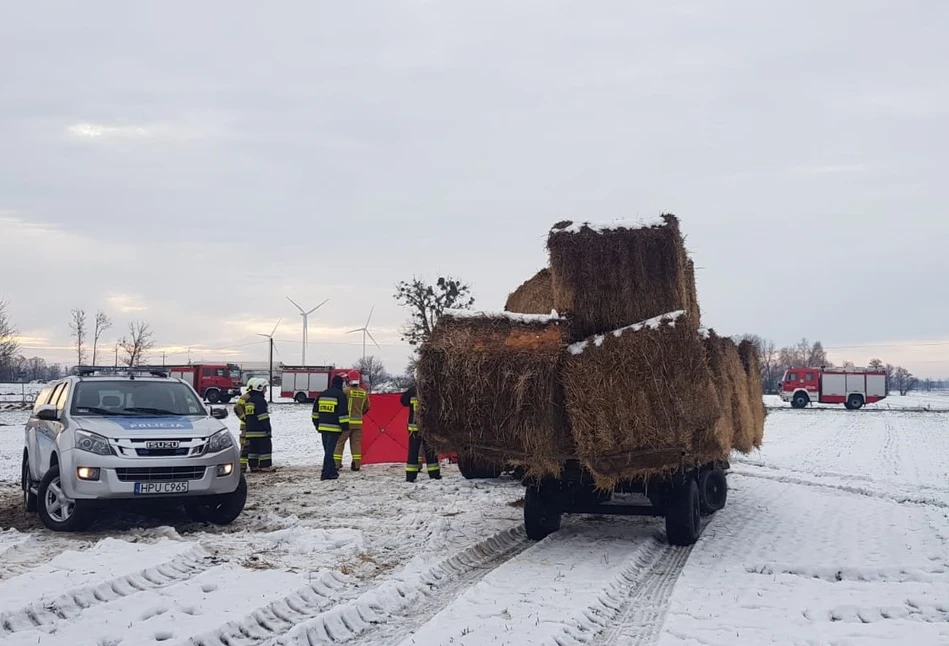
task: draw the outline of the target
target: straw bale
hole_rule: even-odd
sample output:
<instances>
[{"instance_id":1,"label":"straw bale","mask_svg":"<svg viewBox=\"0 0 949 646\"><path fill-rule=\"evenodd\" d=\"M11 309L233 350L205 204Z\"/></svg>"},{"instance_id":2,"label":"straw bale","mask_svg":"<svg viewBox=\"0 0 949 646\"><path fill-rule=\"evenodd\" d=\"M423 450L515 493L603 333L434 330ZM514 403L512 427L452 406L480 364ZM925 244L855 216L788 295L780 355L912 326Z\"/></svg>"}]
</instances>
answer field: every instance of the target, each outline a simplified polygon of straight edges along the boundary
<instances>
[{"instance_id":1,"label":"straw bale","mask_svg":"<svg viewBox=\"0 0 949 646\"><path fill-rule=\"evenodd\" d=\"M582 464L593 474L598 487L611 490L619 481L639 479L678 468L685 456L693 453L693 439L697 431L712 426L720 416L719 402L710 384L712 377L705 359L705 351L695 325L683 310L570 345L564 367L564 385L567 413Z\"/></svg>"},{"instance_id":2,"label":"straw bale","mask_svg":"<svg viewBox=\"0 0 949 646\"><path fill-rule=\"evenodd\" d=\"M744 340L739 345L738 349L740 357L746 372L748 389L749 404L752 416L751 445L755 448L759 448L763 441L766 414L766 410L763 399L763 383L760 366L760 358L757 346L750 341Z\"/></svg>"},{"instance_id":3,"label":"straw bale","mask_svg":"<svg viewBox=\"0 0 949 646\"><path fill-rule=\"evenodd\" d=\"M520 286L509 295L504 310L510 312L528 314L549 314L554 310L550 268L544 268Z\"/></svg>"},{"instance_id":4,"label":"straw bale","mask_svg":"<svg viewBox=\"0 0 949 646\"><path fill-rule=\"evenodd\" d=\"M572 337L577 340L623 327L673 311L686 310L697 328L700 315L695 291L694 266L690 277L689 262L677 218L669 213L646 223L606 225L577 224L560 221L549 233L547 245L550 257L554 309L571 319Z\"/></svg>"},{"instance_id":5,"label":"straw bale","mask_svg":"<svg viewBox=\"0 0 949 646\"><path fill-rule=\"evenodd\" d=\"M707 444L709 450L708 457L715 459L726 459L732 448L746 454L754 447L755 419L751 400L749 396L750 390L748 375L739 352L738 346L729 338L717 336L714 331L710 331L705 342L709 365L714 377L715 386L723 413L714 432L714 441ZM717 456L715 450L724 444L727 437L730 449ZM760 394L756 400L762 401Z\"/></svg>"},{"instance_id":6,"label":"straw bale","mask_svg":"<svg viewBox=\"0 0 949 646\"><path fill-rule=\"evenodd\" d=\"M440 317L428 341L420 348L418 388L420 403L420 429L427 442L438 451L475 454L491 460L524 466L531 476L560 475L563 457L574 454L575 450L566 417L560 374L566 343L566 324L558 317L509 314L456 314Z\"/></svg>"}]
</instances>

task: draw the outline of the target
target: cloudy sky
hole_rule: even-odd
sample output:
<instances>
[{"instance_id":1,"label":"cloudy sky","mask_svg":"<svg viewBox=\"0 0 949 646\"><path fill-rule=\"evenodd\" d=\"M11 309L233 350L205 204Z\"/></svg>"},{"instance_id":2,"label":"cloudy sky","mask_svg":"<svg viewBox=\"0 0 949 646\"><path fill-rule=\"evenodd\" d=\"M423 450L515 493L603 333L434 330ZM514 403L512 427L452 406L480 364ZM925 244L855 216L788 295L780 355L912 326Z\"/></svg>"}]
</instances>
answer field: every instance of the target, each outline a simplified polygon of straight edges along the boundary
<instances>
[{"instance_id":1,"label":"cloudy sky","mask_svg":"<svg viewBox=\"0 0 949 646\"><path fill-rule=\"evenodd\" d=\"M372 329L389 368L401 371L410 352L397 331L407 315L392 298L397 280L449 273L469 281L480 308L500 309L508 292L546 263L544 235L557 220L610 220L672 212L679 215L697 266L704 323L724 334L755 332L785 345L805 336L833 348L833 358L865 362L872 356L907 364L920 375L949 375L947 168L949 164L949 3L902 0L629 2L488 1L192 2L6 2L0 10L0 298L7 299L27 353L69 362L69 309L107 310L117 322L106 343L132 319L148 320L169 361L192 359L266 360L266 334L280 317L278 359L300 361L301 320L286 295L309 307L330 299L311 319L308 360L349 364L362 353L358 336L342 333L362 325L373 306Z\"/></svg>"}]
</instances>

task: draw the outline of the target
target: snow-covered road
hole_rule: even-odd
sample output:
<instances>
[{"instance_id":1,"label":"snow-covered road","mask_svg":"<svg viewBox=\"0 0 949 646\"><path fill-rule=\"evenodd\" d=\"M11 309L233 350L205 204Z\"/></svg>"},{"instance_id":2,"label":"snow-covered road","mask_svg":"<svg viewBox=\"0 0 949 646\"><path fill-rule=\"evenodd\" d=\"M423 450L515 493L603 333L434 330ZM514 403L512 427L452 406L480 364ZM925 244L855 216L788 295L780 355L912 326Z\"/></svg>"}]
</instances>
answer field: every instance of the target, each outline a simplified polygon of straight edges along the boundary
<instances>
[{"instance_id":1,"label":"snow-covered road","mask_svg":"<svg viewBox=\"0 0 949 646\"><path fill-rule=\"evenodd\" d=\"M515 480L464 481L452 465L445 468L445 480L407 484L400 465L374 465L333 482L318 481L319 446L303 406L276 406L273 419L280 430L275 453L283 468L271 476L251 476L248 510L231 528L192 524L177 510L149 516L111 515L82 535L52 535L22 511L13 462L21 444L23 412L0 414L0 504L0 644L120 645L161 644L250 645L302 644L419 645L541 644L555 646L626 644L630 645L949 643L949 413L863 410L771 411L762 452L733 459L728 506L710 521L699 543L689 550L666 545L660 520L617 517L566 517L562 530L537 544L525 539L521 522L523 489Z\"/></svg>"}]
</instances>

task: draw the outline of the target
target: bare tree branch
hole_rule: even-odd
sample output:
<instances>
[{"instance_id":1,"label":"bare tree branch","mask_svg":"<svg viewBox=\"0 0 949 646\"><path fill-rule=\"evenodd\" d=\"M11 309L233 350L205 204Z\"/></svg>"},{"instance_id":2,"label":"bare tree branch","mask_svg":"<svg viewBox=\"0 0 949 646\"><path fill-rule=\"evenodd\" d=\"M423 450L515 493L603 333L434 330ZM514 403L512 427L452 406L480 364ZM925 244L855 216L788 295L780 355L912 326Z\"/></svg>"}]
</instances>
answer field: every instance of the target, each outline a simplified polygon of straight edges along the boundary
<instances>
[{"instance_id":1,"label":"bare tree branch","mask_svg":"<svg viewBox=\"0 0 949 646\"><path fill-rule=\"evenodd\" d=\"M369 383L369 392L373 392L374 388L388 379L386 371L381 361L372 355L370 355L364 358L360 358L353 367L363 374L367 376Z\"/></svg>"},{"instance_id":2,"label":"bare tree branch","mask_svg":"<svg viewBox=\"0 0 949 646\"><path fill-rule=\"evenodd\" d=\"M18 331L9 319L7 312L7 304L5 300L0 299L0 373L4 373L9 372L14 358L17 354L19 350L19 345L16 338Z\"/></svg>"},{"instance_id":3,"label":"bare tree branch","mask_svg":"<svg viewBox=\"0 0 949 646\"><path fill-rule=\"evenodd\" d=\"M409 282L403 281L397 284L395 298L401 304L410 310L410 319L403 328L403 340L414 346L421 345L430 335L439 317L448 309L470 309L474 304L474 298L470 296L470 286L457 279L449 276L438 278L434 286L426 283L418 277Z\"/></svg>"},{"instance_id":4,"label":"bare tree branch","mask_svg":"<svg viewBox=\"0 0 949 646\"><path fill-rule=\"evenodd\" d=\"M104 312L98 311L96 315L94 323L94 335L93 344L92 365L96 365L97 355L97 347L103 332L112 327L112 321Z\"/></svg>"},{"instance_id":5,"label":"bare tree branch","mask_svg":"<svg viewBox=\"0 0 949 646\"><path fill-rule=\"evenodd\" d=\"M132 321L129 325L129 336L123 338L119 341L119 345L126 355L123 359L124 364L131 367L140 365L142 361L150 350L154 347L153 334L149 325L144 322Z\"/></svg>"},{"instance_id":6,"label":"bare tree branch","mask_svg":"<svg viewBox=\"0 0 949 646\"><path fill-rule=\"evenodd\" d=\"M71 311L70 327L71 335L75 340L75 346L77 354L77 365L84 365L85 361L85 350L84 348L86 340L86 316L85 311L81 308L76 308Z\"/></svg>"}]
</instances>

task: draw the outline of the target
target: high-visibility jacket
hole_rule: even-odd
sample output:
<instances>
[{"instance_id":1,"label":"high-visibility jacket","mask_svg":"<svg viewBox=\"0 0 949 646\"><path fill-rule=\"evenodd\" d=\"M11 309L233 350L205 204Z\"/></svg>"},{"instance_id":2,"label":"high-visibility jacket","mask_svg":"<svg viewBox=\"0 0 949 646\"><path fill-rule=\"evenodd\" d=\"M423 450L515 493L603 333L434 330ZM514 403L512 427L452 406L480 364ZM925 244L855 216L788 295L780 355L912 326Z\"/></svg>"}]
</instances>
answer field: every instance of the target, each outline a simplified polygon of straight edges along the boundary
<instances>
[{"instance_id":1,"label":"high-visibility jacket","mask_svg":"<svg viewBox=\"0 0 949 646\"><path fill-rule=\"evenodd\" d=\"M245 406L250 394L250 390L240 396L235 403L233 409L234 413L240 420L240 431L243 432L246 430L246 422L245 418L246 414L246 406Z\"/></svg>"},{"instance_id":2,"label":"high-visibility jacket","mask_svg":"<svg viewBox=\"0 0 949 646\"><path fill-rule=\"evenodd\" d=\"M364 415L371 409L367 392L360 387L352 386L343 389L348 399L349 424L351 429L362 426Z\"/></svg>"},{"instance_id":3,"label":"high-visibility jacket","mask_svg":"<svg viewBox=\"0 0 949 646\"><path fill-rule=\"evenodd\" d=\"M337 387L331 387L319 394L314 404L311 416L312 421L317 430L321 432L334 432L338 433L348 429L349 423L348 399L344 391Z\"/></svg>"},{"instance_id":4,"label":"high-visibility jacket","mask_svg":"<svg viewBox=\"0 0 949 646\"><path fill-rule=\"evenodd\" d=\"M419 430L417 418L419 401L417 394L417 387L414 385L402 394L400 401L403 406L409 407L408 430L411 433Z\"/></svg>"},{"instance_id":5,"label":"high-visibility jacket","mask_svg":"<svg viewBox=\"0 0 949 646\"><path fill-rule=\"evenodd\" d=\"M246 437L253 438L269 437L271 434L271 423L266 399L262 392L252 390L244 406L246 429Z\"/></svg>"}]
</instances>

